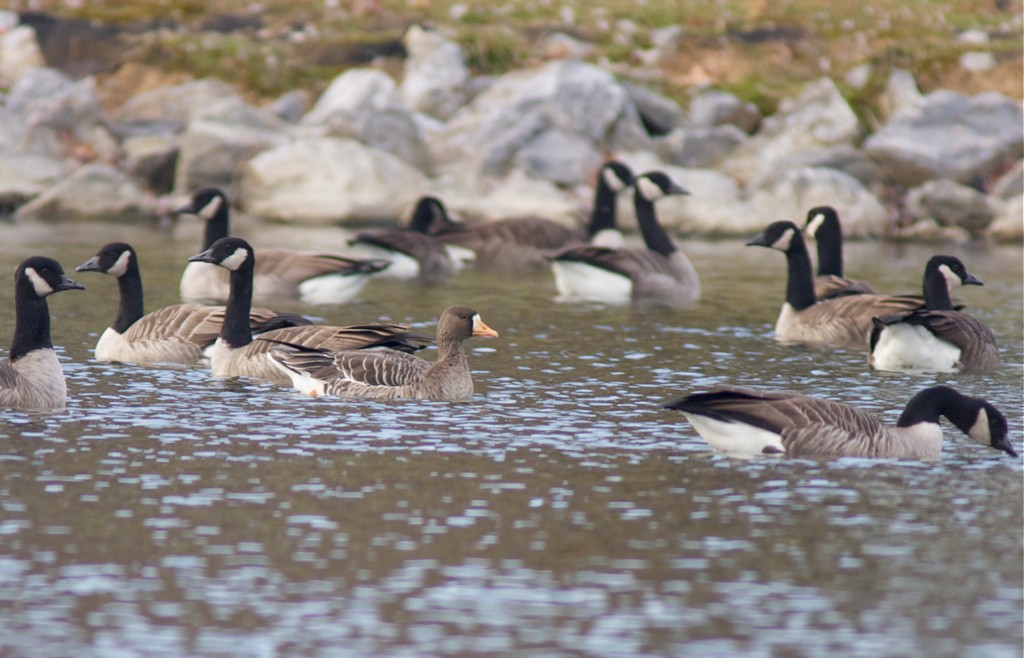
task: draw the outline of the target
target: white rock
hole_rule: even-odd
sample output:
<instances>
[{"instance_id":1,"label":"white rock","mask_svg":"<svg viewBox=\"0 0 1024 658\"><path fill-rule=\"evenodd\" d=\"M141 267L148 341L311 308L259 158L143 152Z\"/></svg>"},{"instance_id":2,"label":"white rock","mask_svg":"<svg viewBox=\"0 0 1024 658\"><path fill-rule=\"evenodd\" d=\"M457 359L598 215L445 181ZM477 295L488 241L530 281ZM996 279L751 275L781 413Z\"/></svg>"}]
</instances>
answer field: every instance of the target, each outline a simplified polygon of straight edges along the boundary
<instances>
[{"instance_id":1,"label":"white rock","mask_svg":"<svg viewBox=\"0 0 1024 658\"><path fill-rule=\"evenodd\" d=\"M988 234L994 239L1001 242L1014 242L1019 244L1024 238L1024 195L1020 194L1005 201L1002 205L1001 211L989 227Z\"/></svg>"},{"instance_id":2,"label":"white rock","mask_svg":"<svg viewBox=\"0 0 1024 658\"><path fill-rule=\"evenodd\" d=\"M429 181L421 172L390 153L370 147L356 140L330 137L312 137L297 139L261 153L251 160L244 169L241 181L241 204L251 215L303 223L326 224L352 219L392 219L429 190Z\"/></svg>"},{"instance_id":3,"label":"white rock","mask_svg":"<svg viewBox=\"0 0 1024 658\"><path fill-rule=\"evenodd\" d=\"M82 167L53 187L19 208L15 215L16 221L77 221L81 220L115 222L115 221L136 223L141 220L156 220L158 210L155 198L144 192L132 178L118 168L106 164L94 163Z\"/></svg>"},{"instance_id":4,"label":"white rock","mask_svg":"<svg viewBox=\"0 0 1024 658\"><path fill-rule=\"evenodd\" d=\"M25 25L20 25L0 34L0 87L8 87L20 78L29 69L45 66L45 60L37 40L35 31L32 27Z\"/></svg>"}]
</instances>

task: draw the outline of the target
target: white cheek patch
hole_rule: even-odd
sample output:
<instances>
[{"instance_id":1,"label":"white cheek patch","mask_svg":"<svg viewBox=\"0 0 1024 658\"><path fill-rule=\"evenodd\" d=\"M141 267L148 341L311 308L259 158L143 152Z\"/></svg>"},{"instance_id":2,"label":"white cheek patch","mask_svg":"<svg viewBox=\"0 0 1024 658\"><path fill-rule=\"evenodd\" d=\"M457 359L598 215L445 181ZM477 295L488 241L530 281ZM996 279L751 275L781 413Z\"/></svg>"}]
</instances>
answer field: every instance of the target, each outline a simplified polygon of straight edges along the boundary
<instances>
[{"instance_id":1,"label":"white cheek patch","mask_svg":"<svg viewBox=\"0 0 1024 658\"><path fill-rule=\"evenodd\" d=\"M481 322L480 314L475 314L472 319L472 327L474 332L478 330Z\"/></svg>"},{"instance_id":2,"label":"white cheek patch","mask_svg":"<svg viewBox=\"0 0 1024 658\"><path fill-rule=\"evenodd\" d=\"M25 275L32 283L35 292L38 297L42 298L54 293L54 288L39 274L31 267L25 269Z\"/></svg>"},{"instance_id":3,"label":"white cheek patch","mask_svg":"<svg viewBox=\"0 0 1024 658\"><path fill-rule=\"evenodd\" d=\"M646 199L650 201L654 201L666 195L661 188L655 183L646 177L637 178L636 184L636 188L641 195Z\"/></svg>"},{"instance_id":4,"label":"white cheek patch","mask_svg":"<svg viewBox=\"0 0 1024 658\"><path fill-rule=\"evenodd\" d=\"M990 445L992 440L989 428L989 421L987 411L983 408L981 408L975 421L967 435L972 439L984 445Z\"/></svg>"},{"instance_id":5,"label":"white cheek patch","mask_svg":"<svg viewBox=\"0 0 1024 658\"><path fill-rule=\"evenodd\" d=\"M776 241L772 243L771 247L780 251L785 252L789 250L793 238L794 232L792 228L787 228Z\"/></svg>"},{"instance_id":6,"label":"white cheek patch","mask_svg":"<svg viewBox=\"0 0 1024 658\"><path fill-rule=\"evenodd\" d=\"M201 208L197 214L207 220L212 219L220 209L223 203L222 197L218 196L214 196L206 205Z\"/></svg>"},{"instance_id":7,"label":"white cheek patch","mask_svg":"<svg viewBox=\"0 0 1024 658\"><path fill-rule=\"evenodd\" d=\"M951 290L962 285L962 281L959 275L958 275L951 270L948 265L943 264L939 268L939 270L943 275L946 281L948 288Z\"/></svg>"},{"instance_id":8,"label":"white cheek patch","mask_svg":"<svg viewBox=\"0 0 1024 658\"><path fill-rule=\"evenodd\" d=\"M241 267L248 257L248 252L245 248L238 247L234 253L220 261L219 265L229 270L234 271Z\"/></svg>"},{"instance_id":9,"label":"white cheek patch","mask_svg":"<svg viewBox=\"0 0 1024 658\"><path fill-rule=\"evenodd\" d=\"M609 167L604 169L602 175L605 185L614 192L618 192L626 188L627 184L622 180L614 169Z\"/></svg>"},{"instance_id":10,"label":"white cheek patch","mask_svg":"<svg viewBox=\"0 0 1024 658\"><path fill-rule=\"evenodd\" d=\"M116 277L121 277L126 273L131 257L131 252L126 250L121 253L117 260L107 271L107 273Z\"/></svg>"},{"instance_id":11,"label":"white cheek patch","mask_svg":"<svg viewBox=\"0 0 1024 658\"><path fill-rule=\"evenodd\" d=\"M807 222L806 230L810 235L815 236L825 221L825 215L822 213L817 213Z\"/></svg>"}]
</instances>

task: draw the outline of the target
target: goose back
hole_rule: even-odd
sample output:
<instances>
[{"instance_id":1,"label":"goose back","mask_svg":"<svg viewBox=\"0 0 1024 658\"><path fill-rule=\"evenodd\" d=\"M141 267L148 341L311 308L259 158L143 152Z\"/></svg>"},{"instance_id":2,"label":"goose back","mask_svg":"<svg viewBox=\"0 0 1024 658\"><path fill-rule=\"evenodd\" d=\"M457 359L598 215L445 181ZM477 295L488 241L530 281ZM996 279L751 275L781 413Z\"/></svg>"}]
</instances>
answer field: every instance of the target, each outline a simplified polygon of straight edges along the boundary
<instances>
[{"instance_id":1,"label":"goose back","mask_svg":"<svg viewBox=\"0 0 1024 658\"><path fill-rule=\"evenodd\" d=\"M937 459L941 454L942 432L938 417L945 416L973 440L1016 457L1016 452L1007 436L1005 417L990 404L981 399L965 396L946 386L937 386L921 391L909 401L896 426L887 426L876 417L860 409L833 401L787 392L767 392L728 386L717 386L708 392L691 394L665 403L666 407L682 411L694 427L713 448L726 452L752 454L784 453L795 456L839 457L843 456L921 459Z\"/></svg>"},{"instance_id":2,"label":"goose back","mask_svg":"<svg viewBox=\"0 0 1024 658\"><path fill-rule=\"evenodd\" d=\"M333 353L320 349L304 349L291 346L271 352L270 361L289 377L297 390L314 397L326 395L375 399L413 399L454 401L468 399L473 395L474 387L462 341L473 336L497 337L497 333L485 324L475 310L465 306L454 306L446 308L439 319L437 332L438 354L436 360L431 362L414 355L387 349L346 350Z\"/></svg>"},{"instance_id":3,"label":"goose back","mask_svg":"<svg viewBox=\"0 0 1024 658\"><path fill-rule=\"evenodd\" d=\"M371 276L389 267L387 261L356 259L335 253L281 248L257 249L254 273L254 295L260 299L299 298L310 303L341 303L349 301L361 291ZM189 203L177 209L175 214L195 214L206 221L202 248L207 249L217 240L229 236L229 203L225 194L217 188L205 188L194 193ZM221 302L227 299L230 289L227 272L209 263L191 262L185 266L180 282L180 293L183 300L201 302Z\"/></svg>"}]
</instances>

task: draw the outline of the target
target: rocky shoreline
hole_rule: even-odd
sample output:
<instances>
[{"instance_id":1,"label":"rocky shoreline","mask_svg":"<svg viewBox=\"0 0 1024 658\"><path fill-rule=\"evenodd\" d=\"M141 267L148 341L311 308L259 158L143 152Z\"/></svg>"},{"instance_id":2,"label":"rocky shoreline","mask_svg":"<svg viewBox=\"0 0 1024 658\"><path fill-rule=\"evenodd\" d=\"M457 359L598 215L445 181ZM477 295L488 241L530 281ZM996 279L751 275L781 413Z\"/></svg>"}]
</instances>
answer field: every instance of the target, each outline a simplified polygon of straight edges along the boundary
<instances>
[{"instance_id":1,"label":"rocky shoreline","mask_svg":"<svg viewBox=\"0 0 1024 658\"><path fill-rule=\"evenodd\" d=\"M0 204L17 222L98 220L123 221L157 220L193 190L208 185L223 187L242 211L257 217L289 223L342 225L403 218L421 194L438 195L457 216L481 220L532 213L575 224L585 215L595 172L607 157L617 156L637 171L663 169L692 194L659 208L663 223L675 231L701 235L751 235L776 218L800 219L812 205L837 206L849 236L964 241L975 239L1018 242L1024 238L1024 118L1021 101L995 92L967 95L944 89L922 94L911 74L899 70L890 77L882 101L886 113L878 126L865 126L830 77L811 82L769 116L733 95L711 88L699 90L687 108L655 92L620 80L611 69L575 59L571 40L540 66L491 77L473 75L461 47L438 32L415 26L406 32L404 69L398 79L377 67L352 68L340 74L318 97L297 89L264 106L251 103L228 82L212 79L186 80L137 93L115 107L104 107L94 75L75 76L47 66L32 28L9 12L0 17L0 74L7 89L0 105ZM620 214L629 228L631 208L625 203Z\"/></svg>"}]
</instances>

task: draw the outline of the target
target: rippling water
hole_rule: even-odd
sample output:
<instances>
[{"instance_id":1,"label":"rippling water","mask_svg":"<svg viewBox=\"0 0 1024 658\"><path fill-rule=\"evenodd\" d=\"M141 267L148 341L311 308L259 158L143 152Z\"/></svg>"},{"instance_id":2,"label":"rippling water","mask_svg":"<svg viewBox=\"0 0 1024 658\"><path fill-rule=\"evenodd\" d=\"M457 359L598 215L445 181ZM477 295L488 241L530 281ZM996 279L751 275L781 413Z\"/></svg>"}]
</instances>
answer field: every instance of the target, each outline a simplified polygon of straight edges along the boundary
<instances>
[{"instance_id":1,"label":"rippling water","mask_svg":"<svg viewBox=\"0 0 1024 658\"><path fill-rule=\"evenodd\" d=\"M311 400L283 387L249 381L212 380L204 371L97 364L90 349L116 311L116 284L108 276L76 274L89 290L53 297L54 340L61 348L71 397L67 411L51 414L5 412L0 429L0 655L7 656L581 656L992 656L1020 656L1022 648L1022 463L974 444L948 426L943 459L936 463L862 460L733 459L711 453L678 413L658 407L661 400L718 382L797 390L857 404L894 420L912 392L943 381L1003 408L1018 446L1022 435L1022 248L953 249L986 284L958 295L998 335L1006 365L996 373L940 376L872 373L862 352L776 345L770 332L783 295L784 256L732 242L683 243L703 276L705 297L693 310L649 312L556 303L550 277L502 278L465 273L439 289L387 281L371 282L358 303L343 307L291 307L335 324L398 319L432 332L435 315L448 303L471 303L502 338L468 342L478 395L468 403ZM149 309L176 302L176 280L185 258L198 250L199 227L180 226L173 236L127 227L16 227L0 225L0 265L9 271L30 252L54 255L70 270L110 239L131 241L140 253ZM849 271L893 292L916 291L931 247L848 244ZM268 228L252 241L342 246L342 236L331 231ZM0 317L0 342L10 340L13 317ZM11 289L0 289L0 308L11 308Z\"/></svg>"}]
</instances>

